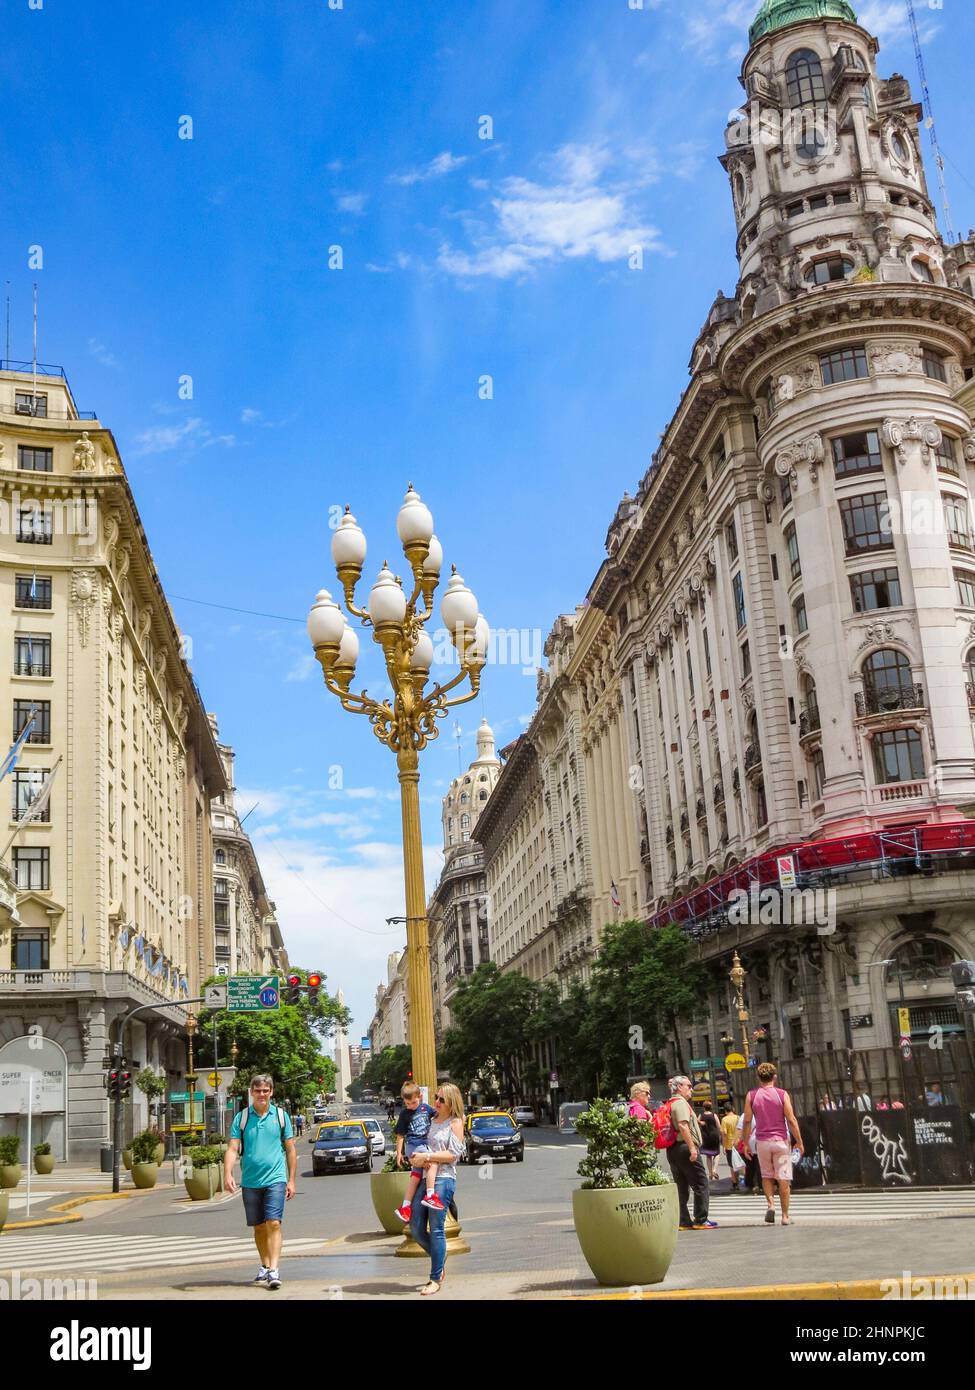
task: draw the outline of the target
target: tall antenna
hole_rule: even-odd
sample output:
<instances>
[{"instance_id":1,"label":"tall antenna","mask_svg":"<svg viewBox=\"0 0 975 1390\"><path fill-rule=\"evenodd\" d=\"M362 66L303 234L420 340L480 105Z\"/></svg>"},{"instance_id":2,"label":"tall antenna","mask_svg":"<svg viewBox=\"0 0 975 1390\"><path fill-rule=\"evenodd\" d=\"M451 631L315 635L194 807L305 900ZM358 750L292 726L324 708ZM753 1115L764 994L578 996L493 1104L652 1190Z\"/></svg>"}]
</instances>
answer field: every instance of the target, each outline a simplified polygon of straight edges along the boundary
<instances>
[{"instance_id":1,"label":"tall antenna","mask_svg":"<svg viewBox=\"0 0 975 1390\"><path fill-rule=\"evenodd\" d=\"M36 281L33 286L33 332L32 391L31 414L36 416L37 410L37 348L38 326L38 303L37 286Z\"/></svg>"},{"instance_id":2,"label":"tall antenna","mask_svg":"<svg viewBox=\"0 0 975 1390\"><path fill-rule=\"evenodd\" d=\"M462 727L459 721L454 721L454 738L456 743L458 759L458 771L460 775L463 771L461 753L461 745L463 734Z\"/></svg>"},{"instance_id":3,"label":"tall antenna","mask_svg":"<svg viewBox=\"0 0 975 1390\"><path fill-rule=\"evenodd\" d=\"M5 357L8 364L10 360L10 283L8 279L6 282L6 348Z\"/></svg>"},{"instance_id":4,"label":"tall antenna","mask_svg":"<svg viewBox=\"0 0 975 1390\"><path fill-rule=\"evenodd\" d=\"M913 0L906 0L914 45L917 65L921 83L924 107L926 114L925 124L928 129L934 153L942 199L943 212L946 230L946 240L950 245L955 242L949 199L945 176L945 166L938 139L933 108L925 67Z\"/></svg>"}]
</instances>

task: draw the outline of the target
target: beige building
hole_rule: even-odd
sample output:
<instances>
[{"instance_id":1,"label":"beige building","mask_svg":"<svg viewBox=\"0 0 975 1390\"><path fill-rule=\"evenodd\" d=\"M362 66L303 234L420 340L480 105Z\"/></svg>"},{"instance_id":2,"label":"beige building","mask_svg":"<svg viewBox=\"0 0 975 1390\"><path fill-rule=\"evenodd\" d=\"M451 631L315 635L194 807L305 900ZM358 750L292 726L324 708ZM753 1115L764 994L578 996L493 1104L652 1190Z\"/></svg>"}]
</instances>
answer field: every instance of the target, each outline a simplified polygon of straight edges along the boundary
<instances>
[{"instance_id":1,"label":"beige building","mask_svg":"<svg viewBox=\"0 0 975 1390\"><path fill-rule=\"evenodd\" d=\"M451 1025L450 1005L460 980L491 959L487 889L482 848L473 834L500 773L501 763L496 754L493 730L483 718L476 736L477 755L466 771L453 780L443 801L442 817L445 863L428 906L431 970L433 986L435 1031L439 1039Z\"/></svg>"},{"instance_id":2,"label":"beige building","mask_svg":"<svg viewBox=\"0 0 975 1390\"><path fill-rule=\"evenodd\" d=\"M635 786L617 782L618 811L638 832L652 921L678 917L700 940L716 971L709 1035L682 1037L681 1046L707 1056L732 1020L725 976L736 945L749 971L752 1019L767 1026L780 1056L896 1042L895 1010L903 995L919 1037L932 1025L960 1031L948 969L951 959L975 954L975 929L964 857L925 850L924 828L963 824L975 801L975 547L971 503L975 454L971 383L975 337L975 235L951 247L941 240L923 166L919 108L904 77L878 75L877 46L844 0L767 0L755 22L741 76L745 104L726 129L724 156L736 219L740 278L734 297L717 296L692 352L690 383L634 498L624 497L608 535L607 558L588 595L614 637L602 660L619 672L620 726L628 734L614 758L639 765ZM835 933L795 923L786 930L730 922L724 873L766 851L816 842L830 865L815 881L832 889ZM876 833L912 836L917 853L893 882L883 860L893 844Z\"/></svg>"},{"instance_id":3,"label":"beige building","mask_svg":"<svg viewBox=\"0 0 975 1390\"><path fill-rule=\"evenodd\" d=\"M274 903L269 899L253 845L241 822L235 799L234 767L235 759L233 748L217 741L227 787L210 803L214 859L213 884L214 897L213 912L214 933L210 973L222 976L250 973L286 975L288 961L276 915ZM211 714L209 720L214 739L218 740L217 717Z\"/></svg>"},{"instance_id":4,"label":"beige building","mask_svg":"<svg viewBox=\"0 0 975 1390\"><path fill-rule=\"evenodd\" d=\"M194 997L209 967L213 940L213 888L209 802L226 788L220 757L159 580L112 433L96 419L80 418L62 370L43 366L36 377L14 364L0 372L0 578L7 659L8 736L12 742L32 717L32 730L17 765L0 789L8 799L8 862L17 886L16 903L0 930L0 1070L11 1075L36 1067L44 1073L47 1096L39 1127L59 1158L96 1159L109 1130L102 1066L113 1022L135 1006L151 1006L126 1029L125 1057L179 1080L184 1064L183 999ZM56 765L56 779L44 814L14 835L15 822ZM0 1090L0 1128L22 1127L13 1083ZM136 1093L128 1123L145 1123L145 1101Z\"/></svg>"},{"instance_id":5,"label":"beige building","mask_svg":"<svg viewBox=\"0 0 975 1390\"><path fill-rule=\"evenodd\" d=\"M377 987L375 1012L369 1030L372 1057L376 1056L383 1048L407 1044L409 1040L408 1023L409 1000L407 954L405 950L391 952L387 960L387 979Z\"/></svg>"}]
</instances>

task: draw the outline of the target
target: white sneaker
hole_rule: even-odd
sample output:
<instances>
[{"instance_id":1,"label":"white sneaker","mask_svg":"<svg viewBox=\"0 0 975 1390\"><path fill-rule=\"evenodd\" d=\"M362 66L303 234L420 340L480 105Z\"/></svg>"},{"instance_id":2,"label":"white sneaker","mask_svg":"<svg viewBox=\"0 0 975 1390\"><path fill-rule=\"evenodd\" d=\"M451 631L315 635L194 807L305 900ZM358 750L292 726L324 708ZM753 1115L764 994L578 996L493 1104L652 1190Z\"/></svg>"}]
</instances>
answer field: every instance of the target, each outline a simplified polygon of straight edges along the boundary
<instances>
[{"instance_id":1,"label":"white sneaker","mask_svg":"<svg viewBox=\"0 0 975 1390\"><path fill-rule=\"evenodd\" d=\"M259 1269L258 1273L253 1280L253 1284L258 1285L266 1283L268 1278L269 1272L268 1268L262 1265Z\"/></svg>"},{"instance_id":2,"label":"white sneaker","mask_svg":"<svg viewBox=\"0 0 975 1390\"><path fill-rule=\"evenodd\" d=\"M282 1282L278 1270L274 1269L269 1269L267 1276L267 1287L270 1289L276 1289L280 1288Z\"/></svg>"}]
</instances>

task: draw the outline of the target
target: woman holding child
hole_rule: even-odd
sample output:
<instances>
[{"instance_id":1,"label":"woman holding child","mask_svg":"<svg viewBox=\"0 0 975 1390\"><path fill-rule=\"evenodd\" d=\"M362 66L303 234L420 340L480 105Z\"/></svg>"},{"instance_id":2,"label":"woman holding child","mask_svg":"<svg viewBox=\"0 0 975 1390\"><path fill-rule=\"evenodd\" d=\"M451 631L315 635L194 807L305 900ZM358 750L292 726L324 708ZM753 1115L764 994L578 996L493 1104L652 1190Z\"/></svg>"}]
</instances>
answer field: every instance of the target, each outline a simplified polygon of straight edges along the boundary
<instances>
[{"instance_id":1,"label":"woman holding child","mask_svg":"<svg viewBox=\"0 0 975 1390\"><path fill-rule=\"evenodd\" d=\"M430 1280L419 1292L425 1297L438 1293L444 1282L446 1254L445 1222L454 1193L457 1176L457 1160L464 1152L464 1110L461 1092L452 1083L443 1083L437 1086L434 1096L435 1115L431 1121L424 1149L413 1154L413 1166L423 1169L428 1179L431 1166L435 1172L434 1191L439 1203L415 1202L412 1207L411 1235L431 1257Z\"/></svg>"}]
</instances>

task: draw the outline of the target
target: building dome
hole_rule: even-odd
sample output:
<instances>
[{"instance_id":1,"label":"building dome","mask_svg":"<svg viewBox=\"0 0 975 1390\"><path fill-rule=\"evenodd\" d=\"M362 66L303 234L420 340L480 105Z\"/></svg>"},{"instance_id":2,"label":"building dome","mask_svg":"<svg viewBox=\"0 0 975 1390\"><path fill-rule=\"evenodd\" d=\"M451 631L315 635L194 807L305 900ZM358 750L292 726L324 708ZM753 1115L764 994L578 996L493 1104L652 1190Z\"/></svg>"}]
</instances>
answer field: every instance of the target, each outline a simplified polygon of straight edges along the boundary
<instances>
[{"instance_id":1,"label":"building dome","mask_svg":"<svg viewBox=\"0 0 975 1390\"><path fill-rule=\"evenodd\" d=\"M857 16L848 0L764 0L761 8L749 31L749 38L751 45L771 33L795 23L811 20L832 18L846 20L853 23L857 23Z\"/></svg>"}]
</instances>

